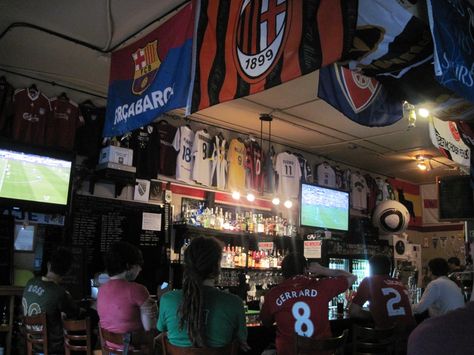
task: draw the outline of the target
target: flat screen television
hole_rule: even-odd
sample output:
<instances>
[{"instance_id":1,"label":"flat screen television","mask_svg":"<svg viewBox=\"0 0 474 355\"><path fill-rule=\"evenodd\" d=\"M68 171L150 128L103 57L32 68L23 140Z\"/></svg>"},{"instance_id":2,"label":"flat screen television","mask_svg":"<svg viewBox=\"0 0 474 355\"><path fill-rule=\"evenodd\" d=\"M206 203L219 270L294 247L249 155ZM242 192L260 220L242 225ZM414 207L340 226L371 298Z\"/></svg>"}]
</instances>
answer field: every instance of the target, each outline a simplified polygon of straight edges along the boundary
<instances>
[{"instance_id":1,"label":"flat screen television","mask_svg":"<svg viewBox=\"0 0 474 355\"><path fill-rule=\"evenodd\" d=\"M15 145L0 143L0 205L5 206L22 208L37 212L66 212L70 197L71 176L73 159L71 154Z\"/></svg>"},{"instance_id":2,"label":"flat screen television","mask_svg":"<svg viewBox=\"0 0 474 355\"><path fill-rule=\"evenodd\" d=\"M349 227L350 202L349 197L349 192L311 184L302 183L300 197L300 222L301 226L327 229L344 231L348 231Z\"/></svg>"},{"instance_id":3,"label":"flat screen television","mask_svg":"<svg viewBox=\"0 0 474 355\"><path fill-rule=\"evenodd\" d=\"M439 218L440 221L457 221L470 220L474 219L474 206L473 191L471 187L471 179L469 175L463 175L459 176L453 176L437 177L438 202Z\"/></svg>"}]
</instances>

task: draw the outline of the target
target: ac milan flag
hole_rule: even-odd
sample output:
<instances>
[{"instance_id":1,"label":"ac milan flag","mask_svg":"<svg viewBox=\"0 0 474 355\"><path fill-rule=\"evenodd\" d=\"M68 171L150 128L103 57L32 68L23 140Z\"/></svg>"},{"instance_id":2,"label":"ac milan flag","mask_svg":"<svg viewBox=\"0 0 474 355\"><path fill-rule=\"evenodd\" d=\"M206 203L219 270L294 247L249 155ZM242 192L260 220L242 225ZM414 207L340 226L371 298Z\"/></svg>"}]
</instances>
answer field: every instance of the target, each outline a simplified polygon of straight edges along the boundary
<instances>
[{"instance_id":1,"label":"ac milan flag","mask_svg":"<svg viewBox=\"0 0 474 355\"><path fill-rule=\"evenodd\" d=\"M185 107L189 88L191 68L193 23L193 10L192 5L188 4L169 20L143 38L128 46L112 53L106 116L104 127L103 136L108 137L120 135L150 123L161 114L173 109Z\"/></svg>"},{"instance_id":2,"label":"ac milan flag","mask_svg":"<svg viewBox=\"0 0 474 355\"><path fill-rule=\"evenodd\" d=\"M350 48L357 15L357 0L239 0L232 1L222 0L194 0L197 11L191 87L187 109L188 114L216 104L259 92L296 78L332 63L344 57Z\"/></svg>"},{"instance_id":3,"label":"ac milan flag","mask_svg":"<svg viewBox=\"0 0 474 355\"><path fill-rule=\"evenodd\" d=\"M386 126L396 123L403 115L402 102L392 98L384 88L377 80L349 70L337 64L320 69L319 74L318 96L353 121L362 125L372 127Z\"/></svg>"}]
</instances>

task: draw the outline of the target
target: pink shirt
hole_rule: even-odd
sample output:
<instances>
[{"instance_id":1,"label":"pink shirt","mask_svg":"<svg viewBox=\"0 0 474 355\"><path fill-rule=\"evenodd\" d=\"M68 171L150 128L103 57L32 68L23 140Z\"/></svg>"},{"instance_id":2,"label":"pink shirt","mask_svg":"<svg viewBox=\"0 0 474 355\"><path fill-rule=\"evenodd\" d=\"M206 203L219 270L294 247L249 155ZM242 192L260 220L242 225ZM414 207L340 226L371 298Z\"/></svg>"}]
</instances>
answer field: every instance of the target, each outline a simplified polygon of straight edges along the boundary
<instances>
[{"instance_id":1,"label":"pink shirt","mask_svg":"<svg viewBox=\"0 0 474 355\"><path fill-rule=\"evenodd\" d=\"M97 303L97 309L100 320L100 323L103 328L116 333L122 333L135 331L143 329L140 314L140 307L150 296L148 290L142 285L134 282L130 282L122 279L112 279L99 288Z\"/></svg>"}]
</instances>

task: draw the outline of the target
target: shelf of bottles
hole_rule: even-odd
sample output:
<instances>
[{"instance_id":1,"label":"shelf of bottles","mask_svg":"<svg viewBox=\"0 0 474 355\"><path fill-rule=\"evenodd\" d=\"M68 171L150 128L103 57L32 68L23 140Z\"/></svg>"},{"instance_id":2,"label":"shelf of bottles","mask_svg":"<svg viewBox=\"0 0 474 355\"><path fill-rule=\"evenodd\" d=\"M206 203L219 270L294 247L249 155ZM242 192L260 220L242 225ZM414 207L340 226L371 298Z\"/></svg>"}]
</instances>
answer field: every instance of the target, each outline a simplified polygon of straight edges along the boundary
<instances>
[{"instance_id":1,"label":"shelf of bottles","mask_svg":"<svg viewBox=\"0 0 474 355\"><path fill-rule=\"evenodd\" d=\"M223 231L241 233L257 234L269 236L297 236L297 226L289 224L287 219L266 213L257 213L253 211L249 211L235 212L227 207L218 207L211 208L205 207L204 203L200 203L194 208L186 204L182 212L182 222L191 225L219 231Z\"/></svg>"},{"instance_id":2,"label":"shelf of bottles","mask_svg":"<svg viewBox=\"0 0 474 355\"><path fill-rule=\"evenodd\" d=\"M353 290L356 291L358 287L364 278L370 276L370 273L369 264L368 260L362 259L353 259L352 262L352 269L351 273L357 276L357 280L355 282L352 287Z\"/></svg>"},{"instance_id":3,"label":"shelf of bottles","mask_svg":"<svg viewBox=\"0 0 474 355\"><path fill-rule=\"evenodd\" d=\"M331 269L335 269L340 270L349 271L349 259L339 258L330 258L329 261L329 268ZM338 303L342 303L345 307L347 304L347 299L346 294L341 293L332 299L329 303L329 308L332 309L337 309L337 305Z\"/></svg>"}]
</instances>

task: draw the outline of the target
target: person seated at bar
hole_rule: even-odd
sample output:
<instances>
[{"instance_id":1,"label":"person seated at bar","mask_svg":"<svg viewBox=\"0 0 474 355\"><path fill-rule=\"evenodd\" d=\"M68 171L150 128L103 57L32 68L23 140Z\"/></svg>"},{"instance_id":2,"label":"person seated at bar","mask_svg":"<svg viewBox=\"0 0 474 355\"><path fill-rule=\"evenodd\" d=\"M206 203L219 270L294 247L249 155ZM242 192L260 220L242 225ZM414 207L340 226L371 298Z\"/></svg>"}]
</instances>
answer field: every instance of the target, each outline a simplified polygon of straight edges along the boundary
<instances>
[{"instance_id":1,"label":"person seated at bar","mask_svg":"<svg viewBox=\"0 0 474 355\"><path fill-rule=\"evenodd\" d=\"M450 257L448 260L449 273L458 272L462 272L463 270L462 266L461 268L460 259L457 257Z\"/></svg>"},{"instance_id":2,"label":"person seated at bar","mask_svg":"<svg viewBox=\"0 0 474 355\"><path fill-rule=\"evenodd\" d=\"M270 327L276 322L277 333L276 338L276 354L281 355L289 355L294 354L294 334L319 339L331 337L331 330L328 315L328 304L334 297L348 289L356 280L356 276L342 270L329 269L313 262L308 266L305 257L298 253L290 253L283 260L281 265L284 281L270 290L264 297L264 302L259 315L264 325ZM319 279L305 275L308 271L314 275L327 277Z\"/></svg>"},{"instance_id":3,"label":"person seated at bar","mask_svg":"<svg viewBox=\"0 0 474 355\"><path fill-rule=\"evenodd\" d=\"M23 292L22 303L24 315L29 316L46 312L47 322L48 349L50 353L64 353L64 341L63 328L61 319L63 314L68 318L75 318L79 316L79 308L70 295L60 284L63 277L70 270L72 258L72 253L68 248L62 247L58 247L51 255L47 264L47 271L45 275L31 279L27 283Z\"/></svg>"},{"instance_id":4,"label":"person seated at bar","mask_svg":"<svg viewBox=\"0 0 474 355\"><path fill-rule=\"evenodd\" d=\"M451 280L447 276L449 269L447 261L442 258L435 258L429 261L428 266L429 270L428 275L432 280L425 290L419 303L413 306L413 313L421 313L428 310L430 317L442 315L450 311L464 306L464 297L460 288Z\"/></svg>"},{"instance_id":5,"label":"person seated at bar","mask_svg":"<svg viewBox=\"0 0 474 355\"><path fill-rule=\"evenodd\" d=\"M468 302L464 308L459 308L444 315L428 319L422 322L411 334L408 340L408 355L424 355L469 354L473 353L474 341L472 337L474 333L474 302Z\"/></svg>"},{"instance_id":6,"label":"person seated at bar","mask_svg":"<svg viewBox=\"0 0 474 355\"><path fill-rule=\"evenodd\" d=\"M412 312L407 290L400 280L390 277L391 265L390 259L384 255L374 255L369 260L371 276L364 278L358 287L357 292L350 306L350 316L354 318L366 320L372 320L377 328L388 328L395 325L402 326L408 332L412 330L416 325ZM369 304L369 311L364 310L362 307L368 300Z\"/></svg>"},{"instance_id":7,"label":"person seated at bar","mask_svg":"<svg viewBox=\"0 0 474 355\"><path fill-rule=\"evenodd\" d=\"M247 343L247 332L243 302L238 296L218 290L215 286L216 279L219 275L223 246L217 239L208 237L195 237L184 252L184 269L182 290L176 290L165 293L161 298L159 309L159 317L157 325L158 331L167 332L167 338L172 345L180 347L209 347L214 348L226 346L237 339L240 344L240 348L245 351L249 350Z\"/></svg>"},{"instance_id":8,"label":"person seated at bar","mask_svg":"<svg viewBox=\"0 0 474 355\"><path fill-rule=\"evenodd\" d=\"M105 257L106 270L110 277L110 280L99 288L97 299L97 310L102 328L115 333L129 333L134 332L138 333L154 329L157 311L155 302L151 297L146 287L138 283L134 282L142 268L143 262L143 257L139 248L127 242L120 241L111 245Z\"/></svg>"}]
</instances>

